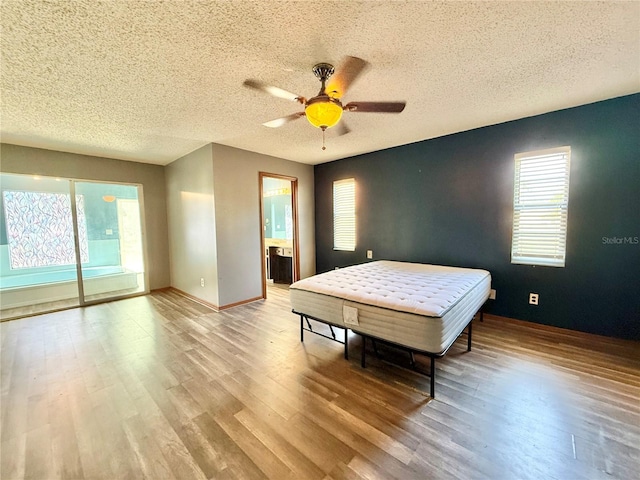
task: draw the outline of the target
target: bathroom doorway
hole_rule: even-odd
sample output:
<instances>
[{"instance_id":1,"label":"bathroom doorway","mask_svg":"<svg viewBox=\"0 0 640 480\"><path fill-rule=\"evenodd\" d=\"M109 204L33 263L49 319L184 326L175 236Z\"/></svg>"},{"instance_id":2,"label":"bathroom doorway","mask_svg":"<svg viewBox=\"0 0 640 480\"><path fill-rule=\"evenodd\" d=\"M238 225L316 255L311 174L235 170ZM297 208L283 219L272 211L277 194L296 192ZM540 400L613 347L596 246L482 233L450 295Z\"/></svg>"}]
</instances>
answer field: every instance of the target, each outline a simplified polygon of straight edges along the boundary
<instances>
[{"instance_id":1,"label":"bathroom doorway","mask_svg":"<svg viewBox=\"0 0 640 480\"><path fill-rule=\"evenodd\" d=\"M259 176L260 186L261 235L263 297L267 298L267 285L275 285L286 286L299 279L299 252L297 202L297 178L275 174L260 172Z\"/></svg>"}]
</instances>

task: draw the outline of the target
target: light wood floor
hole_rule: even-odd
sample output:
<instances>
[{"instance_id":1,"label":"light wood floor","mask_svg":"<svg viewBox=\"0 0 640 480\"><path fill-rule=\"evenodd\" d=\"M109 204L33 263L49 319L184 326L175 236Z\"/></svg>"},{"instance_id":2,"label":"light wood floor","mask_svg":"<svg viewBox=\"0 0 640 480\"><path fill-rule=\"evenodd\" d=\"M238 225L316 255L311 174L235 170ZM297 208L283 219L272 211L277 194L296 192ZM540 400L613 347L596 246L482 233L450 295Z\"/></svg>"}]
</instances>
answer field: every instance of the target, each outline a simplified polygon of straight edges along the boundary
<instances>
[{"instance_id":1,"label":"light wood floor","mask_svg":"<svg viewBox=\"0 0 640 480\"><path fill-rule=\"evenodd\" d=\"M77 307L79 304L78 298L74 299L71 299L40 303L26 306L10 308L0 308L0 321L6 321L40 314L49 312Z\"/></svg>"},{"instance_id":2,"label":"light wood floor","mask_svg":"<svg viewBox=\"0 0 640 480\"><path fill-rule=\"evenodd\" d=\"M437 365L436 398L432 401L417 390L428 390L428 380L386 362L390 357L407 364L406 355L382 348L380 359L370 355L367 370L359 368L359 337L351 335L352 361L343 360L341 345L311 334L300 344L298 318L291 313L286 289L270 288L269 299L218 313L168 292L1 323L1 479L57 478L246 479L477 479L632 479L640 469L640 344L491 318L474 323L474 349L467 354L463 337Z\"/></svg>"}]
</instances>

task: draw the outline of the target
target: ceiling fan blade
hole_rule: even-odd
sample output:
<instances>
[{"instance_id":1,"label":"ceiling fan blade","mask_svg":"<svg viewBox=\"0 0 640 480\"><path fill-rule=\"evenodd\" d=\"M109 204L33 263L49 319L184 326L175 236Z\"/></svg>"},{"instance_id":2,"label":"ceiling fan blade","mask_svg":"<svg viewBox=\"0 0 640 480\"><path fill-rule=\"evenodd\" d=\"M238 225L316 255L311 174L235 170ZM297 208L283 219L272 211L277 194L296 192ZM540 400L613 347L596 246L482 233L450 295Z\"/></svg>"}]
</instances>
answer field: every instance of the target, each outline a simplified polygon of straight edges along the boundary
<instances>
[{"instance_id":1,"label":"ceiling fan blade","mask_svg":"<svg viewBox=\"0 0 640 480\"><path fill-rule=\"evenodd\" d=\"M263 123L264 126L272 128L277 128L282 126L301 117L305 116L305 112L298 112L293 114Z\"/></svg>"},{"instance_id":2,"label":"ceiling fan blade","mask_svg":"<svg viewBox=\"0 0 640 480\"><path fill-rule=\"evenodd\" d=\"M254 80L247 79L243 83L244 86L264 92L276 97L298 102L304 105L305 101L305 98L292 93L278 87L273 86L265 84L261 82Z\"/></svg>"},{"instance_id":3,"label":"ceiling fan blade","mask_svg":"<svg viewBox=\"0 0 640 480\"><path fill-rule=\"evenodd\" d=\"M343 107L343 109L350 112L395 113L399 113L403 111L406 105L406 102L350 102Z\"/></svg>"},{"instance_id":4,"label":"ceiling fan blade","mask_svg":"<svg viewBox=\"0 0 640 480\"><path fill-rule=\"evenodd\" d=\"M365 60L355 57L348 56L340 67L329 79L326 88L326 92L330 97L337 98L341 98L349 87L369 64Z\"/></svg>"}]
</instances>

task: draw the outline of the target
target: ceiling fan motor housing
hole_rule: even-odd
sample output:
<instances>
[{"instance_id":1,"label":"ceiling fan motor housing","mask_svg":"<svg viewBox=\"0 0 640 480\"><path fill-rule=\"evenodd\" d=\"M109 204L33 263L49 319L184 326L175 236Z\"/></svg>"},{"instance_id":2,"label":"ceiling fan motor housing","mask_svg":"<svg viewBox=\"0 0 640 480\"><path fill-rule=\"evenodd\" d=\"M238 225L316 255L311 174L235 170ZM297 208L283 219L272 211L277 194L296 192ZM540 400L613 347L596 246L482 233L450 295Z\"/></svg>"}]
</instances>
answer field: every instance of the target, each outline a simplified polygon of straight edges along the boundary
<instances>
[{"instance_id":1,"label":"ceiling fan motor housing","mask_svg":"<svg viewBox=\"0 0 640 480\"><path fill-rule=\"evenodd\" d=\"M340 101L337 99L332 98L325 94L321 94L307 101L305 107L305 113L307 120L314 126L323 129L332 127L340 121L343 111L343 107Z\"/></svg>"},{"instance_id":2,"label":"ceiling fan motor housing","mask_svg":"<svg viewBox=\"0 0 640 480\"><path fill-rule=\"evenodd\" d=\"M318 95L308 100L305 104L305 115L309 122L314 126L324 130L337 124L340 120L343 112L343 108L340 101L327 95L325 88L326 80L333 74L335 70L333 65L326 63L319 63L314 66L312 70L314 74L322 83L320 91Z\"/></svg>"}]
</instances>

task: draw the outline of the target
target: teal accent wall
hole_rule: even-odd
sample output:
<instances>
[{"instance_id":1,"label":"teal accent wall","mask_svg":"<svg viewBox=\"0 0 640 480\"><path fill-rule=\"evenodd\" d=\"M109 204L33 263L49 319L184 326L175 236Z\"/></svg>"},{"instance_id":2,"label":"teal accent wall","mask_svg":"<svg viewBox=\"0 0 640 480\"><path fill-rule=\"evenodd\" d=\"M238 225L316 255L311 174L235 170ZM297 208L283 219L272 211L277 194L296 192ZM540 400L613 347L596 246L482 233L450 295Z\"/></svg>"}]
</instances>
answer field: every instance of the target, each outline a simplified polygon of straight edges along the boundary
<instances>
[{"instance_id":1,"label":"teal accent wall","mask_svg":"<svg viewBox=\"0 0 640 480\"><path fill-rule=\"evenodd\" d=\"M263 202L265 234L264 233L265 238L280 239L286 239L286 223L287 219L286 212L286 207L291 205L291 194L287 195L279 195L263 198Z\"/></svg>"},{"instance_id":2,"label":"teal accent wall","mask_svg":"<svg viewBox=\"0 0 640 480\"><path fill-rule=\"evenodd\" d=\"M605 101L460 133L315 166L316 234L316 265L318 273L342 266L366 262L366 250L373 249L375 259L384 259L483 268L491 272L497 299L489 302L488 311L497 315L603 335L640 340L640 138L640 93ZM572 148L566 267L562 268L510 264L513 199L514 154L565 145ZM355 252L334 251L332 247L332 181L350 177L356 179L357 223L357 246ZM540 306L527 305L530 291L540 295Z\"/></svg>"},{"instance_id":3,"label":"teal accent wall","mask_svg":"<svg viewBox=\"0 0 640 480\"><path fill-rule=\"evenodd\" d=\"M77 195L84 195L85 212L87 227L88 240L111 240L119 238L119 231L117 209L117 202L106 203L102 197L105 195L112 195L121 199L137 199L137 187L128 185L106 184L95 184L82 182L76 185ZM113 230L111 235L106 234L107 229Z\"/></svg>"}]
</instances>

